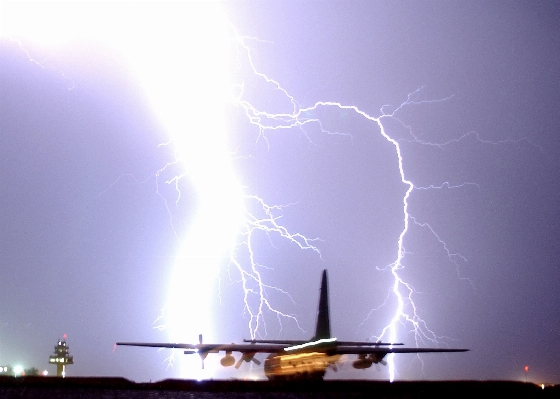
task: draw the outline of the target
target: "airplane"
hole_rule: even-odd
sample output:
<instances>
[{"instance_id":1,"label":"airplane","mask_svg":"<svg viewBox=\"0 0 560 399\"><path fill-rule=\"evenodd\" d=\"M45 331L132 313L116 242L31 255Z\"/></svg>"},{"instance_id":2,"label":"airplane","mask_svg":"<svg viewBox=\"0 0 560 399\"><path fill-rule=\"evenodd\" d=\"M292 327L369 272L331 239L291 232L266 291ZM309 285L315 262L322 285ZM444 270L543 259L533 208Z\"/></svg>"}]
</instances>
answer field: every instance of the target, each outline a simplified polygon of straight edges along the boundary
<instances>
[{"instance_id":1,"label":"airplane","mask_svg":"<svg viewBox=\"0 0 560 399\"><path fill-rule=\"evenodd\" d=\"M415 348L401 347L403 343L340 341L331 336L328 288L327 270L323 270L315 334L310 340L292 340L244 339L242 344L206 344L202 342L202 335L199 335L199 344L167 343L118 342L115 345L124 346L170 348L183 349L185 354L199 354L204 368L204 360L209 353L226 352L220 362L222 366L227 367L234 365L238 369L243 362L253 362L258 365L262 363L254 356L259 353L269 353L264 362L264 374L270 381L315 380L322 380L328 368L335 370L342 355L358 355L351 365L356 369L366 369L377 363L385 364L384 357L390 353L430 353L453 352L465 352L469 349ZM242 355L236 363L232 352L238 352Z\"/></svg>"}]
</instances>

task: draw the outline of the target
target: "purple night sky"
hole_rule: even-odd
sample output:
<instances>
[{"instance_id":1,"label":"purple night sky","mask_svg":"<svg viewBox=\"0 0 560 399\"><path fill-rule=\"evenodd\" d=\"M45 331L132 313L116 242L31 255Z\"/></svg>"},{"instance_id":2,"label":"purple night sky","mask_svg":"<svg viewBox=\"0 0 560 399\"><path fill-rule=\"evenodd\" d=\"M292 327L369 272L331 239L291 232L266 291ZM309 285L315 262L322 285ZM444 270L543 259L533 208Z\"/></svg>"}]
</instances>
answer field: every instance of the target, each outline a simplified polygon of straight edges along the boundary
<instances>
[{"instance_id":1,"label":"purple night sky","mask_svg":"<svg viewBox=\"0 0 560 399\"><path fill-rule=\"evenodd\" d=\"M557 2L413 1L240 1L223 4L231 23L247 40L256 69L280 83L302 109L323 100L352 105L375 117L392 112L411 95L413 101L384 122L386 131L401 147L406 178L416 185L409 198L411 225L404 241L405 256L400 276L414 287L417 312L439 339L439 344L420 342L420 346L470 348L470 353L396 357L397 379L524 379L523 366L530 365L529 380L560 383L560 222L560 133L560 8ZM87 43L53 54L31 44L0 37L0 363L49 370L48 357L64 332L76 364L68 367L68 375L121 376L142 382L182 376L164 361L170 352L141 348L112 348L115 341L168 341L167 333L154 328L164 306L178 241L173 230L184 235L194 217L197 197L183 179L179 203L174 188L164 184L171 170L157 182L154 174L174 158L166 130L151 108L150 100L128 71L119 55ZM234 164L247 193L258 195L269 204L291 205L281 210L281 223L291 231L315 238L322 257L273 236L257 235L253 244L263 278L291 295L269 290L269 300L282 312L296 316L300 324L265 313L266 327L258 333L272 339L307 339L313 335L321 269L329 269L332 331L341 340L373 340L393 317L392 276L387 266L396 260L398 237L403 228L403 196L407 188L400 180L395 148L381 136L378 126L349 110L323 107L306 116L321 119L324 129L346 135L322 134L318 125L266 133L266 141L235 104L226 110ZM215 328L211 340L230 343L250 337L238 274L225 263L210 306ZM277 113L286 99L250 74L243 75L246 97ZM328 377L388 379L387 369L352 370L349 364ZM409 324L400 330L399 341L415 346ZM240 377L251 367L244 363L241 370L218 375ZM7 15L0 4L0 34ZM205 362L219 364L219 355L210 355ZM198 282L184 281L187 290Z\"/></svg>"}]
</instances>

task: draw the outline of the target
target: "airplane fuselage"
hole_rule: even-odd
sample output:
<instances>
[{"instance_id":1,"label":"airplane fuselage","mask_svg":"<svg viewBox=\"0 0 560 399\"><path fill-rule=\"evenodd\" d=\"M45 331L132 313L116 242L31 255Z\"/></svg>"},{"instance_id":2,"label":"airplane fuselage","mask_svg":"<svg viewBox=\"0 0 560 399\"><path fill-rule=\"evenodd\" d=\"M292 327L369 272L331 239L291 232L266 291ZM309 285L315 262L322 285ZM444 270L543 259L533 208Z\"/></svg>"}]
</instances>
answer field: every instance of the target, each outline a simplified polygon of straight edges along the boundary
<instances>
[{"instance_id":1,"label":"airplane fuselage","mask_svg":"<svg viewBox=\"0 0 560 399\"><path fill-rule=\"evenodd\" d=\"M270 380L275 380L322 379L325 374L328 367L336 363L340 359L341 355L330 355L324 352L306 352L296 353L274 353L269 355L264 362L264 370L266 377Z\"/></svg>"}]
</instances>

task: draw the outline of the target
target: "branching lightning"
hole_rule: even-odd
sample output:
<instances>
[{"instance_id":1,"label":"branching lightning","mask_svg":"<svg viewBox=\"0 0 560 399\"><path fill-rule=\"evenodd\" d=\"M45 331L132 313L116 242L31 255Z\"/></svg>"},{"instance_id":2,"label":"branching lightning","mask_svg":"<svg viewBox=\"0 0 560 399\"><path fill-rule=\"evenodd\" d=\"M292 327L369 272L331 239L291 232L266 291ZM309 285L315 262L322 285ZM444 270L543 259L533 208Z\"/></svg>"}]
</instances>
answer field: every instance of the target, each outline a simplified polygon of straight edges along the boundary
<instances>
[{"instance_id":1,"label":"branching lightning","mask_svg":"<svg viewBox=\"0 0 560 399\"><path fill-rule=\"evenodd\" d=\"M425 322L420 316L417 308L413 300L414 288L402 279L398 272L404 267L403 259L405 254L404 243L411 222L427 228L437 239L441 244L449 259L457 267L457 274L460 278L459 265L453 258L457 257L466 262L466 258L458 253L452 253L448 248L446 243L440 238L429 224L418 222L409 212L409 197L414 189L425 189L460 188L471 185L478 186L474 183L468 182L452 186L446 181L439 186L417 187L406 177L401 149L399 142L390 136L386 131L383 120L389 118L397 121L411 131L409 127L396 118L396 114L404 107L426 103L450 100L451 97L433 101L419 101L415 99L421 89L408 95L407 100L390 113L386 113L383 106L378 117L370 115L353 105L345 105L338 102L320 101L309 107L299 107L292 96L277 82L257 71L248 54L248 59L253 72L267 83L274 85L286 98L293 107L293 113L281 113L275 114L256 109L252 104L242 100L238 102L243 108L249 121L257 127L262 137L266 138L266 132L284 129L300 128L307 138L304 128L306 124L318 124L324 134L334 134L324 129L319 119L306 117L320 108L332 108L351 111L355 113L376 125L380 134L393 146L397 160L397 165L401 181L406 187L406 191L402 200L402 216L403 228L398 238L397 253L395 261L388 266L393 277L392 294L396 299L397 305L390 323L375 338L392 342L398 342L398 327L404 323L412 327L417 345L426 344L437 344L440 337L430 330ZM395 370L394 355L390 355L388 359L390 381L395 379ZM436 144L422 142L413 136L413 140L422 144L444 146ZM348 134L336 132L335 134Z\"/></svg>"}]
</instances>

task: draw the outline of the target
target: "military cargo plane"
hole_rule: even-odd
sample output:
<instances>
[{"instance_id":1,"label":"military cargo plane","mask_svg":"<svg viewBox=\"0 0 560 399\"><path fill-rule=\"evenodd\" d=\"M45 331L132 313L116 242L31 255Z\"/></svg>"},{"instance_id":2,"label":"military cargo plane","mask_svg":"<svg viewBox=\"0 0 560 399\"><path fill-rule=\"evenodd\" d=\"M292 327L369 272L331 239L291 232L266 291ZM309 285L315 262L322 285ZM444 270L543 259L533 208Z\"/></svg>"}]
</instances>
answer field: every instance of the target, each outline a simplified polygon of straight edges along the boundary
<instances>
[{"instance_id":1,"label":"military cargo plane","mask_svg":"<svg viewBox=\"0 0 560 399\"><path fill-rule=\"evenodd\" d=\"M254 356L259 353L269 353L264 362L264 373L269 380L319 380L323 378L328 368L336 370L336 366L342 355L358 355L351 365L357 369L366 369L377 363L385 364L384 357L391 353L418 353L465 352L469 349L415 348L403 347L401 343L340 341L331 336L329 306L327 270L323 270L315 334L309 341L295 340L244 340L244 344L207 344L202 342L202 335L199 335L199 344L170 343L119 342L115 345L128 346L170 348L183 349L185 354L199 354L203 362L209 353L225 352L220 364L225 367L229 367L233 365L238 369L243 362L253 362L260 366L261 362ZM232 354L234 351L241 354L237 362Z\"/></svg>"}]
</instances>

